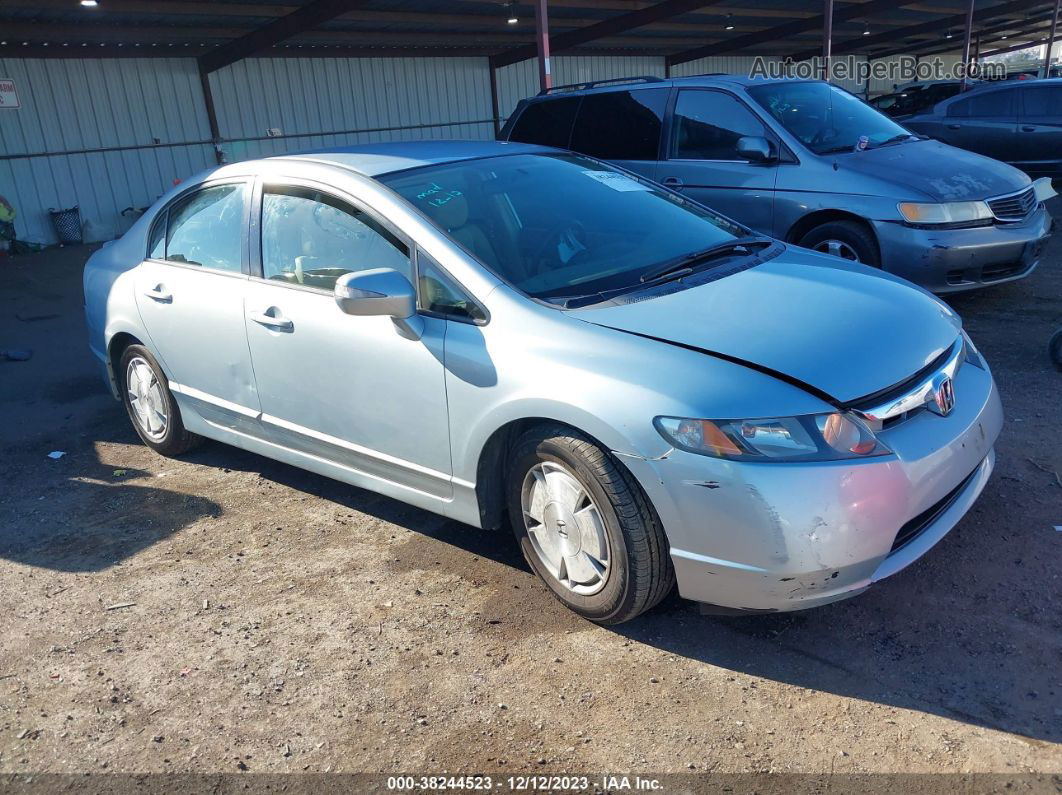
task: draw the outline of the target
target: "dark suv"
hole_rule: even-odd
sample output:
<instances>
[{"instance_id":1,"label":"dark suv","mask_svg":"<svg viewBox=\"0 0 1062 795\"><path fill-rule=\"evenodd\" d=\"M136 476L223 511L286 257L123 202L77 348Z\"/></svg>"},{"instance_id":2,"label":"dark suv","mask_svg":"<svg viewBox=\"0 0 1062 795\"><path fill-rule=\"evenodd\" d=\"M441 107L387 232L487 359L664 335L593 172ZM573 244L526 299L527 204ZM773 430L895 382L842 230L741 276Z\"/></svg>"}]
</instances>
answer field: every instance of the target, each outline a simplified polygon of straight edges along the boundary
<instances>
[{"instance_id":1,"label":"dark suv","mask_svg":"<svg viewBox=\"0 0 1062 795\"><path fill-rule=\"evenodd\" d=\"M1048 180L1032 183L1027 175L1002 163L920 137L840 88L816 80L759 80L725 74L678 79L638 78L564 87L521 101L501 133L500 138L575 150L619 165L665 185L764 234L848 259L884 268L940 293L1025 277L1036 266L1052 224L1042 202L1054 193Z\"/></svg>"}]
</instances>

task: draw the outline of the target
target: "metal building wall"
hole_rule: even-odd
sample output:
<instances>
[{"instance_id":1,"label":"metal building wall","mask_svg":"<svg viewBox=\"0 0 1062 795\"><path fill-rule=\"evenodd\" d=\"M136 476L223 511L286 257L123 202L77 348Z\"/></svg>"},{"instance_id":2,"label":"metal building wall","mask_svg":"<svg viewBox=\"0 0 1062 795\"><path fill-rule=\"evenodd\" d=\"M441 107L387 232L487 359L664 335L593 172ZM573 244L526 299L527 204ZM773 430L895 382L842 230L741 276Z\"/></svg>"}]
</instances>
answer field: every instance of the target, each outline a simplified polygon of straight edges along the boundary
<instances>
[{"instance_id":1,"label":"metal building wall","mask_svg":"<svg viewBox=\"0 0 1062 795\"><path fill-rule=\"evenodd\" d=\"M493 133L487 58L286 58L245 60L211 74L210 79L226 159L231 161L330 146L340 146L372 141L441 138L492 139Z\"/></svg>"},{"instance_id":2,"label":"metal building wall","mask_svg":"<svg viewBox=\"0 0 1062 795\"><path fill-rule=\"evenodd\" d=\"M124 208L149 205L176 180L214 164L207 119L195 63L189 59L85 59L0 59L0 76L15 79L21 108L0 111L0 192L16 209L15 229L18 239L46 243L56 240L47 208L80 207L86 240L105 240L121 233L131 222L119 215Z\"/></svg>"}]
</instances>

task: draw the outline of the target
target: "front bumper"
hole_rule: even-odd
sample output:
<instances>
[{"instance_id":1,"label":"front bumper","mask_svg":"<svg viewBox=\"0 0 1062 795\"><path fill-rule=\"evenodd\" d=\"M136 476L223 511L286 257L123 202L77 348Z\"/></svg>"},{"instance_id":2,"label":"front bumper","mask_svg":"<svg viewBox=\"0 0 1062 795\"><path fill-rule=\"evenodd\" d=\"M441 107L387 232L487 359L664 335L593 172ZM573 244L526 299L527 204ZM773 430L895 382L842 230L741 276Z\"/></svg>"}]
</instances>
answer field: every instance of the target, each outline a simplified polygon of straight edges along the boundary
<instances>
[{"instance_id":1,"label":"front bumper","mask_svg":"<svg viewBox=\"0 0 1062 795\"><path fill-rule=\"evenodd\" d=\"M952 529L982 492L994 465L993 445L1002 427L1002 407L990 373L966 363L955 377L956 407L946 418L924 410L878 434L894 454L864 461L756 464L737 463L674 450L657 460L624 459L654 503L668 537L681 596L696 601L747 611L784 611L808 608L852 596L912 563Z\"/></svg>"},{"instance_id":2,"label":"front bumper","mask_svg":"<svg viewBox=\"0 0 1062 795\"><path fill-rule=\"evenodd\" d=\"M910 227L900 223L879 221L872 222L880 247L883 269L914 282L936 293L948 293L1016 280L1029 275L1039 263L1040 257L1052 230L1052 217L1042 205L1023 222L965 229L927 229Z\"/></svg>"}]
</instances>

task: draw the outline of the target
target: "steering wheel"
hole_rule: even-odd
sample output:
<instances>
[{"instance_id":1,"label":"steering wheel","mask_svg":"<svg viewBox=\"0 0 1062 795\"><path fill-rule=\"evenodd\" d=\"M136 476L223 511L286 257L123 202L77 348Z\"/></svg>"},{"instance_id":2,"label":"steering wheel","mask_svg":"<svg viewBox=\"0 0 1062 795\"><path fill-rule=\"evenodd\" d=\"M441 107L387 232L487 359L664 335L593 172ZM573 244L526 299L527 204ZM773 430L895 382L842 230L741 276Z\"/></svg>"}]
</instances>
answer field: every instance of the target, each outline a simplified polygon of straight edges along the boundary
<instances>
[{"instance_id":1,"label":"steering wheel","mask_svg":"<svg viewBox=\"0 0 1062 795\"><path fill-rule=\"evenodd\" d=\"M579 257L587 253L585 246L587 235L584 225L578 221L565 219L555 225L544 235L539 243L534 249L529 262L537 265L546 259L554 260L556 250L561 244L565 237L570 237L572 241L580 244L583 248L576 250L568 260L562 263L569 266ZM546 257L551 247L554 251L554 257ZM543 272L544 268L537 267L537 272Z\"/></svg>"},{"instance_id":2,"label":"steering wheel","mask_svg":"<svg viewBox=\"0 0 1062 795\"><path fill-rule=\"evenodd\" d=\"M818 130L809 143L809 146L817 146L825 143L837 137L837 129L830 127L825 127Z\"/></svg>"}]
</instances>

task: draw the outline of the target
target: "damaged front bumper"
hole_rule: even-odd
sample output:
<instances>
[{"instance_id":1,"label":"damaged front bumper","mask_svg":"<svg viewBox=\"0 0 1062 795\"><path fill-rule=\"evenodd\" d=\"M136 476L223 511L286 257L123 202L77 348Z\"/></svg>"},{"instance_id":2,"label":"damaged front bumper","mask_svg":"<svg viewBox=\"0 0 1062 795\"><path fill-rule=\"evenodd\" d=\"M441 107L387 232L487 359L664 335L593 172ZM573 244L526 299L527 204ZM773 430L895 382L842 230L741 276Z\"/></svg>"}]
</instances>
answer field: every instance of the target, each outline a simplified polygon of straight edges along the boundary
<instances>
[{"instance_id":1,"label":"damaged front bumper","mask_svg":"<svg viewBox=\"0 0 1062 795\"><path fill-rule=\"evenodd\" d=\"M994 465L993 445L1002 427L1002 407L990 372L968 364L955 375L956 408L945 418L924 409L878 434L894 454L864 461L750 464L733 462L674 450L660 459L624 459L654 503L668 537L680 594L691 600L746 611L786 611L812 607L852 596L917 560L954 527L982 492Z\"/></svg>"},{"instance_id":2,"label":"damaged front bumper","mask_svg":"<svg viewBox=\"0 0 1062 795\"><path fill-rule=\"evenodd\" d=\"M919 228L891 221L872 221L879 244L883 270L914 282L936 293L948 293L1016 280L1031 274L1038 264L1052 229L1052 217L1042 204L1022 222L961 229Z\"/></svg>"}]
</instances>

